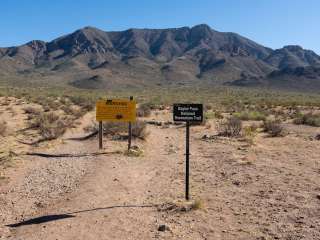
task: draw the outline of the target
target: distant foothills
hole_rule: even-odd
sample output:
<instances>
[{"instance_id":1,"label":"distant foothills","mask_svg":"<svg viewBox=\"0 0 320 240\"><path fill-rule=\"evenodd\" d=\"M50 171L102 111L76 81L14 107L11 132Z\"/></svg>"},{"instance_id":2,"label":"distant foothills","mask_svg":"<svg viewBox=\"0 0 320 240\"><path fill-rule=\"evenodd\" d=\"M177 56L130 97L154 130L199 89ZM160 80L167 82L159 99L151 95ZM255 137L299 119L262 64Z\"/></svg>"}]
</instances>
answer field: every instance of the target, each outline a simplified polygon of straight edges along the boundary
<instances>
[{"instance_id":1,"label":"distant foothills","mask_svg":"<svg viewBox=\"0 0 320 240\"><path fill-rule=\"evenodd\" d=\"M147 87L203 84L212 86L221 85L231 85L249 87L269 87L279 89L289 89L305 91L320 91L320 56L310 50L306 50L299 46L288 46L275 50L261 45L235 33L216 31L204 24L191 27L160 29L130 29L123 31L108 32L92 27L86 27L49 42L34 40L23 45L14 47L0 48L0 79L4 79L13 85L17 82L28 85L29 83L67 85L83 89L109 89L121 87L131 87L140 88Z\"/></svg>"}]
</instances>

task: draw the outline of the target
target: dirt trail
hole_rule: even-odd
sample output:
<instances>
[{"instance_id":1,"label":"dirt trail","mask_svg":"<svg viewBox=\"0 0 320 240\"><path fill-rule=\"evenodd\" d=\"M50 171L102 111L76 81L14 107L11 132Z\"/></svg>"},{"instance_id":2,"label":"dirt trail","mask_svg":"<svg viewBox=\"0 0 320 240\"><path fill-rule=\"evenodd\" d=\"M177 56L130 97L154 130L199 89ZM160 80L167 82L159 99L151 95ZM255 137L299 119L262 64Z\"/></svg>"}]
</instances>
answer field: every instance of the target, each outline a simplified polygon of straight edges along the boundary
<instances>
[{"instance_id":1,"label":"dirt trail","mask_svg":"<svg viewBox=\"0 0 320 240\"><path fill-rule=\"evenodd\" d=\"M304 140L292 135L282 138L258 138L255 146L248 147L246 143L235 139L219 138L207 141L199 140L203 135L213 132L202 127L193 127L191 142L191 191L192 199L201 199L204 205L203 209L185 212L181 211L158 211L156 206L184 199L184 128L171 127L165 128L150 125L147 141L133 141L144 150L144 155L139 157L130 157L124 154L93 157L52 159L30 158L32 168L4 189L1 189L0 198L2 202L0 210L5 214L0 229L3 239L221 239L226 240L241 239L246 240L291 239L320 239L319 202L317 195L320 191L319 181L320 171L320 148L317 142ZM81 142L67 141L52 152L92 152L97 150L97 140ZM105 151L126 150L126 143L107 140L104 143ZM15 223L32 219L41 223L9 228L3 225ZM170 229L163 232L157 229L163 223Z\"/></svg>"},{"instance_id":2,"label":"dirt trail","mask_svg":"<svg viewBox=\"0 0 320 240\"><path fill-rule=\"evenodd\" d=\"M164 131L158 128L150 127L150 135L146 144L139 142L145 153L143 157L130 157L123 155L114 155L91 159L90 170L78 185L80 186L74 192L55 199L54 203L47 206L42 206L35 212L37 216L68 214L73 217L37 225L30 225L22 226L13 230L13 239L20 239L136 239L140 238L149 239L157 235L157 228L160 223L158 218L157 205L169 200L176 192L181 192L179 197L183 197L183 188L178 189L168 176L174 176L178 170L183 171L182 164L174 166L178 160L168 156L166 145L173 143L178 136L174 136L173 131ZM68 150L72 149L94 150L97 146L96 141L90 141L78 146L72 142L66 144ZM118 149L126 149L126 143L114 143L106 141L105 148L114 150L118 144ZM75 159L59 159L59 161L79 161ZM44 160L56 162L56 159ZM59 152L63 151L59 147Z\"/></svg>"}]
</instances>

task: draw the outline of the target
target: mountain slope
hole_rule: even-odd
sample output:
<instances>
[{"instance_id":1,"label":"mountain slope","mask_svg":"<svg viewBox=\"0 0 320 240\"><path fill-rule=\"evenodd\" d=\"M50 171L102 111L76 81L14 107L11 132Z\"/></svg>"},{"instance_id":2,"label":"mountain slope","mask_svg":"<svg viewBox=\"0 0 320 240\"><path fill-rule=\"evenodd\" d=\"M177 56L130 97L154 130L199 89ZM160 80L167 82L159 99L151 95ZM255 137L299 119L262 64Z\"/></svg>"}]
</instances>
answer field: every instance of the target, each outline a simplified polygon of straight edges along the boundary
<instances>
[{"instance_id":1,"label":"mountain slope","mask_svg":"<svg viewBox=\"0 0 320 240\"><path fill-rule=\"evenodd\" d=\"M134 87L177 84L195 84L199 83L212 84L226 84L246 86L266 85L276 85L273 79L286 79L295 73L295 69L308 67L307 71L302 71L298 78L303 79L312 77L313 81L320 81L316 70L320 63L320 57L310 50L305 50L298 46L288 46L274 51L239 35L235 33L225 33L216 31L204 24L191 27L164 29L129 29L125 31L107 32L91 27L86 27L56 39L50 42L34 41L16 47L0 48L0 75L27 80L23 82L36 81L44 83L46 78L55 79L46 84L68 84L80 88L93 88ZM299 88L299 84L294 84L294 88ZM288 82L288 87L292 84Z\"/></svg>"}]
</instances>

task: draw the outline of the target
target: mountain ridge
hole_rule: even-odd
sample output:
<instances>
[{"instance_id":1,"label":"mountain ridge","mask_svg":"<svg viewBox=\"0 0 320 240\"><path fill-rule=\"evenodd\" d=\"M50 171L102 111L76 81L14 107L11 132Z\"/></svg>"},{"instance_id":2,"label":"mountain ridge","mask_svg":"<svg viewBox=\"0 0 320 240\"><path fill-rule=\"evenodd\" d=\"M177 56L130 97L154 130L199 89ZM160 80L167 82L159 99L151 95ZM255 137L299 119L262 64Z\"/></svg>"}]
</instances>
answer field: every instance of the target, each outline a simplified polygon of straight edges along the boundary
<instances>
[{"instance_id":1,"label":"mountain ridge","mask_svg":"<svg viewBox=\"0 0 320 240\"><path fill-rule=\"evenodd\" d=\"M236 33L230 32L221 32L211 29L206 23L190 27L173 28L161 29L139 29L133 28L122 31L105 31L89 26L82 28L48 42L34 40L20 46L0 48L0 75L15 76L22 78L27 74L32 75L40 74L44 77L61 79L61 84L66 84L81 88L83 82L84 89L90 87L90 83L95 78L94 88L102 88L125 85L126 87L135 86L179 84L195 84L199 82L211 85L224 84L242 86L278 86L274 82L275 77L284 79L293 76L296 80L295 84L289 81L283 83L284 88L290 88L290 84L296 89L306 89L306 86L300 86L299 81L304 84L304 79L309 79L307 84L317 86L320 81L320 77L317 70L320 65L320 57L314 52L295 45L290 45L274 50L257 43Z\"/></svg>"}]
</instances>

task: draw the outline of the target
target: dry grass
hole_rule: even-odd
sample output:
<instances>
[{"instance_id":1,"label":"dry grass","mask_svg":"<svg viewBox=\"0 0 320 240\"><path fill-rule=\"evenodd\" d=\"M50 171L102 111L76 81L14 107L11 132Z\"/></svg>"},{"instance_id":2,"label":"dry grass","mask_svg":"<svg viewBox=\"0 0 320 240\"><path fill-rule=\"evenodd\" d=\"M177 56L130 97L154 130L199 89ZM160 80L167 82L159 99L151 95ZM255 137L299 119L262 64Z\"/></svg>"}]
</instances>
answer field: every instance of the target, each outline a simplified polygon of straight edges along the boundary
<instances>
[{"instance_id":1,"label":"dry grass","mask_svg":"<svg viewBox=\"0 0 320 240\"><path fill-rule=\"evenodd\" d=\"M132 157L139 157L143 156L143 149L142 151L139 147L135 146L132 146L130 150L126 151L126 155Z\"/></svg>"},{"instance_id":2,"label":"dry grass","mask_svg":"<svg viewBox=\"0 0 320 240\"><path fill-rule=\"evenodd\" d=\"M242 121L238 118L233 116L225 120L220 121L217 126L218 135L220 136L231 137L236 137L240 136L242 128Z\"/></svg>"},{"instance_id":3,"label":"dry grass","mask_svg":"<svg viewBox=\"0 0 320 240\"><path fill-rule=\"evenodd\" d=\"M192 206L191 205L192 210L197 210L204 209L204 204L202 200L201 199L197 199L193 201Z\"/></svg>"},{"instance_id":4,"label":"dry grass","mask_svg":"<svg viewBox=\"0 0 320 240\"><path fill-rule=\"evenodd\" d=\"M144 121L138 120L136 122L132 124L132 136L138 138L145 140L146 138L149 134L146 127L147 127L147 125Z\"/></svg>"},{"instance_id":5,"label":"dry grass","mask_svg":"<svg viewBox=\"0 0 320 240\"><path fill-rule=\"evenodd\" d=\"M254 143L254 140L257 135L257 132L258 126L257 126L253 124L254 125L247 126L243 128L243 134L245 141L251 145L255 144Z\"/></svg>"},{"instance_id":6,"label":"dry grass","mask_svg":"<svg viewBox=\"0 0 320 240\"><path fill-rule=\"evenodd\" d=\"M28 106L24 108L23 109L26 114L33 115L38 115L41 111L40 109L35 107L29 106Z\"/></svg>"},{"instance_id":7,"label":"dry grass","mask_svg":"<svg viewBox=\"0 0 320 240\"><path fill-rule=\"evenodd\" d=\"M279 137L284 136L284 129L281 123L281 121L277 120L268 120L264 121L264 122L262 126L265 133L266 132L272 137Z\"/></svg>"},{"instance_id":8,"label":"dry grass","mask_svg":"<svg viewBox=\"0 0 320 240\"><path fill-rule=\"evenodd\" d=\"M60 119L58 115L52 112L47 112L49 113L40 113L34 117L33 121L30 123L30 127L34 129L37 129L42 138L46 140L50 140L55 139L63 135L65 132L68 126L71 124L67 122L66 119Z\"/></svg>"},{"instance_id":9,"label":"dry grass","mask_svg":"<svg viewBox=\"0 0 320 240\"><path fill-rule=\"evenodd\" d=\"M137 112L137 116L140 117L149 117L151 115L151 111L153 106L151 103L143 103L144 104L140 104L138 107Z\"/></svg>"},{"instance_id":10,"label":"dry grass","mask_svg":"<svg viewBox=\"0 0 320 240\"><path fill-rule=\"evenodd\" d=\"M104 122L103 125L103 134L107 136L127 136L128 134L128 123L117 122L113 122L109 121L111 122ZM144 121L138 120L136 122L132 124L132 137L137 138L139 138L145 140L148 135L147 126L147 125ZM98 124L97 122L93 122L92 124L84 128L85 131L90 132L98 131Z\"/></svg>"}]
</instances>

